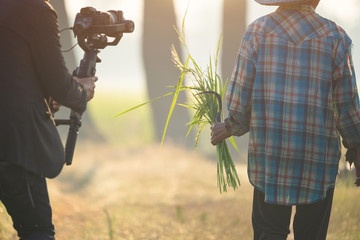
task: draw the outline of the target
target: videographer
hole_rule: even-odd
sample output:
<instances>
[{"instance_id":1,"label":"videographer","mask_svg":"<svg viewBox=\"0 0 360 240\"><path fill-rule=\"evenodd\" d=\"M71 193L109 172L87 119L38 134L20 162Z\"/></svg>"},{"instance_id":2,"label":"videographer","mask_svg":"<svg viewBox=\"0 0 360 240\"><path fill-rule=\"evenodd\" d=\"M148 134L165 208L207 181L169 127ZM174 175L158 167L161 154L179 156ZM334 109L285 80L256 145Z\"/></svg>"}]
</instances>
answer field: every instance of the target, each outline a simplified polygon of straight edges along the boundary
<instances>
[{"instance_id":1,"label":"videographer","mask_svg":"<svg viewBox=\"0 0 360 240\"><path fill-rule=\"evenodd\" d=\"M54 178L59 174L64 164L64 151L63 146L48 108L52 103L49 99L55 100L54 106L64 105L79 113L85 112L87 101L93 98L96 78L92 77L79 79L71 76L65 66L59 41L59 32L56 12L45 0L0 0L0 123L0 199L12 218L14 226L21 240L37 239L36 240L54 239L55 232L52 220L52 212L47 191L46 178Z\"/></svg>"}]
</instances>

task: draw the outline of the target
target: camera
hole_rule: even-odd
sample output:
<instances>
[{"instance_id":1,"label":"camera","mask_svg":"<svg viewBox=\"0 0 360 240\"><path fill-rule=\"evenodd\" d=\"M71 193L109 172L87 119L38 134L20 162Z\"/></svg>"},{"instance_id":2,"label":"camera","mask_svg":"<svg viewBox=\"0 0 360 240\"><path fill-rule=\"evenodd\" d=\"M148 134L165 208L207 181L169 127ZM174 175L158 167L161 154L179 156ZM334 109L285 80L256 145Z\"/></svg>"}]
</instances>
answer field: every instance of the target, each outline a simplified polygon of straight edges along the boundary
<instances>
[{"instance_id":1,"label":"camera","mask_svg":"<svg viewBox=\"0 0 360 240\"><path fill-rule=\"evenodd\" d=\"M111 45L113 46L118 44L124 33L130 33L134 31L134 25L133 21L129 20L125 20L124 16L122 11L111 10L104 12L98 11L92 7L87 7L81 9L79 13L77 14L74 22L73 29L74 34L78 39L78 43L81 48L85 51L89 50L89 48L103 49L107 46ZM111 37L115 38L112 42L108 42L107 37Z\"/></svg>"}]
</instances>

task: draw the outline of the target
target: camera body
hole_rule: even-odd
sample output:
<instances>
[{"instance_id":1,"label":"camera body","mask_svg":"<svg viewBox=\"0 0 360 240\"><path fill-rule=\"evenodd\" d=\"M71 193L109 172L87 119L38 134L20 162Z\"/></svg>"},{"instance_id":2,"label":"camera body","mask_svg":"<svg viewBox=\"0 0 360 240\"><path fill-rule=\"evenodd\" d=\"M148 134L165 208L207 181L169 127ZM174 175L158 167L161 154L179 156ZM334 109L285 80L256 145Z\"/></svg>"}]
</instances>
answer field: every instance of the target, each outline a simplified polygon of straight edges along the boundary
<instances>
[{"instance_id":1,"label":"camera body","mask_svg":"<svg viewBox=\"0 0 360 240\"><path fill-rule=\"evenodd\" d=\"M133 21L129 20L125 20L124 16L122 11L112 10L105 12L98 11L92 7L86 7L81 9L79 13L77 14L74 22L73 29L74 35L78 38L78 42L81 48L85 51L89 50L89 48L102 49L110 45L117 45L124 33L130 33L134 31L134 25ZM111 37L115 38L112 42L108 42L107 37Z\"/></svg>"}]
</instances>

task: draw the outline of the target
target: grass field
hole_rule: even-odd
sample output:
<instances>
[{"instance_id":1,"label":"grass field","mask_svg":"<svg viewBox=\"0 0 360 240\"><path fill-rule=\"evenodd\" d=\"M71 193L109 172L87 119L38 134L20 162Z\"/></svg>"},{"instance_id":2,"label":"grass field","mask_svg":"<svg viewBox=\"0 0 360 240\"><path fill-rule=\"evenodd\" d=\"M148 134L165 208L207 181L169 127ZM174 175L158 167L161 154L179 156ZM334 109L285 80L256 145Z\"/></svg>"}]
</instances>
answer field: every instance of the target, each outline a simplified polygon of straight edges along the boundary
<instances>
[{"instance_id":1,"label":"grass field","mask_svg":"<svg viewBox=\"0 0 360 240\"><path fill-rule=\"evenodd\" d=\"M109 142L128 147L135 147L152 143L154 139L154 135L152 127L152 118L150 105L146 105L119 117L113 117L120 112L147 101L145 94L124 93L112 94L100 93L93 101L89 102L89 112L94 121L96 126L106 137Z\"/></svg>"},{"instance_id":2,"label":"grass field","mask_svg":"<svg viewBox=\"0 0 360 240\"><path fill-rule=\"evenodd\" d=\"M113 100L109 105L106 100L101 98L98 102L93 101L91 111L98 127L104 131L111 140L105 144L78 143L73 164L65 169L59 177L48 181L57 239L76 240L205 240L252 240L251 213L252 188L248 182L241 154L232 157L237 160L237 166L242 186L236 191L230 190L226 193L220 194L216 185L216 163L203 154L168 143L161 149L159 145L152 142L151 121L149 121L149 109L139 110L126 116L127 119L113 119L112 116L123 109L116 109L118 102ZM360 240L360 189L356 189L352 184L353 176L342 174L337 183L328 237L329 240ZM9 240L17 239L10 219L1 205L0 210L0 239ZM129 127L137 121L141 123L135 132ZM132 102L121 101L121 104L133 105Z\"/></svg>"}]
</instances>

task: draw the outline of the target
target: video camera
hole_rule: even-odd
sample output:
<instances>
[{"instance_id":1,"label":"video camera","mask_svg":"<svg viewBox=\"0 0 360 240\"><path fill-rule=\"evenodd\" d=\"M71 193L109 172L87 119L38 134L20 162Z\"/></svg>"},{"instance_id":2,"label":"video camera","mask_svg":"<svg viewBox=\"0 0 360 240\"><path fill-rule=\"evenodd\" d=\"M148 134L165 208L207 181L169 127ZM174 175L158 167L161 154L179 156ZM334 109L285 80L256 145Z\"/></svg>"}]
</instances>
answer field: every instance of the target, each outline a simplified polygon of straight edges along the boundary
<instances>
[{"instance_id":1,"label":"video camera","mask_svg":"<svg viewBox=\"0 0 360 240\"><path fill-rule=\"evenodd\" d=\"M73 32L78 39L78 43L82 49L86 52L90 48L102 49L110 45L117 45L124 33L131 33L134 29L134 25L133 21L124 19L122 11L118 11L112 10L106 12L102 12L98 11L94 8L90 7L86 7L81 9L80 13L77 13L73 28ZM107 36L116 38L114 41L109 43L107 40Z\"/></svg>"},{"instance_id":2,"label":"video camera","mask_svg":"<svg viewBox=\"0 0 360 240\"><path fill-rule=\"evenodd\" d=\"M94 76L96 71L96 64L102 60L98 57L99 49L103 49L108 46L116 46L121 39L124 33L130 33L134 31L134 22L130 20L125 20L122 11L111 10L106 12L97 11L94 7L85 7L80 10L75 19L74 24L72 29L80 47L84 50L84 55L78 68L74 70L73 75L81 78ZM70 119L63 120L59 119L55 119L56 126L63 125L69 125L69 132L67 138L65 149L65 161L66 165L71 165L76 143L78 132L81 125L81 119L82 115L71 110ZM114 38L114 40L108 43L108 37Z\"/></svg>"},{"instance_id":3,"label":"video camera","mask_svg":"<svg viewBox=\"0 0 360 240\"><path fill-rule=\"evenodd\" d=\"M90 53L96 54L100 51L97 49L103 49L108 46L114 46L118 44L124 33L130 33L134 31L134 25L133 21L124 19L122 11L111 10L106 12L101 12L92 7L81 8L81 11L76 16L73 28L74 34L78 41L79 46L85 51L84 57L80 64L80 70L86 70L86 72L79 71L78 68L74 74L79 77L87 77L95 75L95 63L88 64L91 69L85 69L81 67L83 60L95 60L101 63L101 59L96 56L95 59ZM108 42L108 37L116 38L112 42ZM85 59L85 55L91 55L90 59Z\"/></svg>"}]
</instances>

